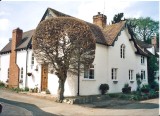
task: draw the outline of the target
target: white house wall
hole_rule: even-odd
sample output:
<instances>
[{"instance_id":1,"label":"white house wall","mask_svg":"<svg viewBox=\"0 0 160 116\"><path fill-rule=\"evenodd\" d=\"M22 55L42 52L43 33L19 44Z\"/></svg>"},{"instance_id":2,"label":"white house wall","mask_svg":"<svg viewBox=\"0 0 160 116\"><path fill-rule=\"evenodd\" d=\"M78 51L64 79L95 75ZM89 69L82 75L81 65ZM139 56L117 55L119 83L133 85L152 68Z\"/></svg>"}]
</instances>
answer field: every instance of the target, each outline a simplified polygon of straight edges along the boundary
<instances>
[{"instance_id":1,"label":"white house wall","mask_svg":"<svg viewBox=\"0 0 160 116\"><path fill-rule=\"evenodd\" d=\"M121 92L123 87L124 87L124 84L127 83L132 87L132 92L134 89L135 91L137 87L136 80L136 74L141 72L141 69L144 69L144 66L141 66L141 57L139 54L138 57L135 53L135 49L132 42L129 41L130 36L127 34L127 30L126 29L120 32L122 33L118 36L118 39L119 40L115 41L114 46L109 46L108 49L108 55L107 53L108 59L108 64L107 68L108 72L108 80L110 88L109 91L110 93ZM112 79L111 78L111 69L113 68L118 68L117 71L117 83L114 83ZM125 58L120 58L120 47L123 43L125 46ZM129 80L129 70L133 70L133 81L135 82L131 83ZM145 71L147 72L146 68ZM145 67L147 67L146 65Z\"/></svg>"},{"instance_id":2,"label":"white house wall","mask_svg":"<svg viewBox=\"0 0 160 116\"><path fill-rule=\"evenodd\" d=\"M8 54L2 54L0 57L0 69L1 67L0 74L0 81L4 81L2 82L6 83L6 81L8 78L8 70L10 63L9 65L10 57L10 53L6 53Z\"/></svg>"},{"instance_id":3,"label":"white house wall","mask_svg":"<svg viewBox=\"0 0 160 116\"><path fill-rule=\"evenodd\" d=\"M107 53L107 47L103 45L99 44L96 44L95 58L93 63L95 72L94 73L95 76L94 77L96 78L92 79L85 79L83 74L81 75L80 82L80 95L87 95L100 94L99 88L100 84L108 83L107 82L107 56L108 58Z\"/></svg>"}]
</instances>

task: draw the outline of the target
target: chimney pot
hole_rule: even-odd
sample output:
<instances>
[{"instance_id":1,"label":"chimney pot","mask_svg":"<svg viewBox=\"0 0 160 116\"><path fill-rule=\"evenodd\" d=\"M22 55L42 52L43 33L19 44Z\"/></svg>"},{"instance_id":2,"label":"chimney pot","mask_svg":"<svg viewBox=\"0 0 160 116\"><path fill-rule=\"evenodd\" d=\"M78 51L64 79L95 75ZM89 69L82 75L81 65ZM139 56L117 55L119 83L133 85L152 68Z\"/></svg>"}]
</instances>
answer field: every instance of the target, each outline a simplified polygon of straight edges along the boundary
<instances>
[{"instance_id":1,"label":"chimney pot","mask_svg":"<svg viewBox=\"0 0 160 116\"><path fill-rule=\"evenodd\" d=\"M100 15L100 12L98 12L98 15Z\"/></svg>"}]
</instances>

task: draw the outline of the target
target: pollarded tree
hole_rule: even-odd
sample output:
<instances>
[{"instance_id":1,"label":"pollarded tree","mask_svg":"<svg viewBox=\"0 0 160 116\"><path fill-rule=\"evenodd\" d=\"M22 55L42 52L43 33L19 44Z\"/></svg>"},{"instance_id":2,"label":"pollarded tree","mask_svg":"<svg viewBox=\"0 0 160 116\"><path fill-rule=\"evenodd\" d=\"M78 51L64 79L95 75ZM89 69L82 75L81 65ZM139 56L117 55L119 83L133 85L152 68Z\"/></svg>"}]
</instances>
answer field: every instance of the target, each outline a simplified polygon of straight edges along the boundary
<instances>
[{"instance_id":1,"label":"pollarded tree","mask_svg":"<svg viewBox=\"0 0 160 116\"><path fill-rule=\"evenodd\" d=\"M33 51L36 58L38 62L48 64L51 68L55 70L55 73L59 79L59 85L57 95L57 101L61 103L64 97L64 85L67 77L67 73L70 69L72 72L76 72L79 69L81 69L85 67L89 67L89 65L93 62L95 55L95 38L91 31L89 26L83 21L74 18L68 17L60 17L58 18L52 18L45 20L40 23L36 29L32 40L33 42Z\"/></svg>"}]
</instances>

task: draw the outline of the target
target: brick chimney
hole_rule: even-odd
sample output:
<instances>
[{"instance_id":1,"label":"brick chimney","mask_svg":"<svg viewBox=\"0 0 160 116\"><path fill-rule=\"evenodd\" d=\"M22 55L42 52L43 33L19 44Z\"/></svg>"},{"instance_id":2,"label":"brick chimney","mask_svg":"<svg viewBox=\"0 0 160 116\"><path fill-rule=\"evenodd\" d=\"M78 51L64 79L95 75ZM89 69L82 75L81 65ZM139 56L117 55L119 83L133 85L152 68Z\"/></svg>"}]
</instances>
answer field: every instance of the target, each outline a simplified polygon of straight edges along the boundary
<instances>
[{"instance_id":1,"label":"brick chimney","mask_svg":"<svg viewBox=\"0 0 160 116\"><path fill-rule=\"evenodd\" d=\"M12 40L11 47L10 61L9 76L9 87L18 87L19 83L19 68L17 64L16 65L17 52L15 50L17 46L22 38L23 31L21 29L17 28L18 29L14 29L12 33L12 38L11 42Z\"/></svg>"},{"instance_id":2,"label":"brick chimney","mask_svg":"<svg viewBox=\"0 0 160 116\"><path fill-rule=\"evenodd\" d=\"M107 22L107 20L106 22L107 18L106 15L104 15L99 12L98 13L98 14L94 16L93 17L93 24L95 24L102 28L104 28L106 26Z\"/></svg>"},{"instance_id":3,"label":"brick chimney","mask_svg":"<svg viewBox=\"0 0 160 116\"><path fill-rule=\"evenodd\" d=\"M157 34L152 35L151 42L152 45L156 48L157 48L157 44L156 35Z\"/></svg>"}]
</instances>

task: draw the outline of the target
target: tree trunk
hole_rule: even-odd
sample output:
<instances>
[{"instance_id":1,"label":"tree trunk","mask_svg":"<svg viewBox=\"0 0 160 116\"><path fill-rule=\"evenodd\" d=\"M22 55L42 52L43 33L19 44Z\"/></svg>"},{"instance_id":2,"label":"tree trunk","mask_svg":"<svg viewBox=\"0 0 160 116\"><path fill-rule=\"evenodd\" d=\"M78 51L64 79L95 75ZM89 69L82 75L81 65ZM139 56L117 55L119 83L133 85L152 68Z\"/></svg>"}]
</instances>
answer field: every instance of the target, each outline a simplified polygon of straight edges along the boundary
<instances>
[{"instance_id":1,"label":"tree trunk","mask_svg":"<svg viewBox=\"0 0 160 116\"><path fill-rule=\"evenodd\" d=\"M57 98L57 102L63 103L62 102L64 98L64 85L65 81L59 78L59 84L58 91L57 95L58 93Z\"/></svg>"}]
</instances>

